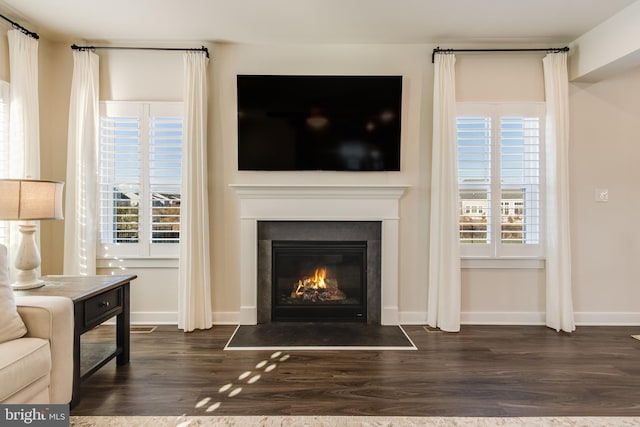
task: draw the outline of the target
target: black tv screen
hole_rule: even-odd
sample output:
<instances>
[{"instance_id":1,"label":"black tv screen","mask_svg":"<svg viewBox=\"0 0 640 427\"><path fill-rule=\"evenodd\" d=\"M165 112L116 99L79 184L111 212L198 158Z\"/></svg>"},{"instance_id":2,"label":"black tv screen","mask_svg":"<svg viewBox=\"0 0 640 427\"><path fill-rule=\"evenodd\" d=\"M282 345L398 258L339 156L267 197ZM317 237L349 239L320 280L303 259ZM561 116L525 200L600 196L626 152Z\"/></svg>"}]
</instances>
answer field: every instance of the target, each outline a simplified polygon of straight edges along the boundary
<instances>
[{"instance_id":1,"label":"black tv screen","mask_svg":"<svg viewBox=\"0 0 640 427\"><path fill-rule=\"evenodd\" d=\"M402 83L402 76L325 76L237 75L238 128L238 169L242 171L254 170L271 171L298 171L316 170L339 171L400 171L400 143Z\"/></svg>"}]
</instances>

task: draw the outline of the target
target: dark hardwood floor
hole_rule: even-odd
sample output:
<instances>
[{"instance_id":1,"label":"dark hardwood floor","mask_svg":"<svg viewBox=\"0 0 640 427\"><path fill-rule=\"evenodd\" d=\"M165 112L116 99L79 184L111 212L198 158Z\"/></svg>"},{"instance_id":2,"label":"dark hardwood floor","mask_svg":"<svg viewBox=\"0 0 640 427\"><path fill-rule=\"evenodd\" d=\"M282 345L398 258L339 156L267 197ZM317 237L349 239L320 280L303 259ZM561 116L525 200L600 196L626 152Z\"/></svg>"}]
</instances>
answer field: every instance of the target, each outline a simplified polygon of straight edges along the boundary
<instances>
[{"instance_id":1,"label":"dark hardwood floor","mask_svg":"<svg viewBox=\"0 0 640 427\"><path fill-rule=\"evenodd\" d=\"M421 326L404 326L405 330L417 347L418 351L222 351L235 326L216 326L210 330L185 334L172 326L160 326L151 334L132 334L131 364L116 368L114 360L82 384L80 403L71 410L71 415L356 415L411 416L640 416L640 341L632 338L631 334L640 334L640 327L579 327L574 334L559 333L541 326L463 326L461 333L428 332ZM110 335L109 327L103 326L86 339L99 341Z\"/></svg>"}]
</instances>

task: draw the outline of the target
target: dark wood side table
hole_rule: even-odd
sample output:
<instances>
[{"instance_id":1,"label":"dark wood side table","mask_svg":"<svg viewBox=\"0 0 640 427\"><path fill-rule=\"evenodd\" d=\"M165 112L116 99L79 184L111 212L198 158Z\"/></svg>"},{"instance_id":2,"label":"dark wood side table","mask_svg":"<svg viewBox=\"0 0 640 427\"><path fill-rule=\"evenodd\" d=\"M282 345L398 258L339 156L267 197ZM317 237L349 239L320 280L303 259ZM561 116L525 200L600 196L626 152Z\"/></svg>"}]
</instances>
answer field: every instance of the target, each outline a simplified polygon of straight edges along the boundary
<instances>
[{"instance_id":1,"label":"dark wood side table","mask_svg":"<svg viewBox=\"0 0 640 427\"><path fill-rule=\"evenodd\" d=\"M61 296L70 298L74 305L74 311L73 386L71 407L78 403L80 397L79 393L80 383L115 357L117 365L123 365L129 363L130 353L130 282L135 279L137 275L105 276L46 276L42 278L46 283L44 287L29 290L15 291L15 295L25 296L32 295ZM116 315L116 341L115 350L103 355L100 359L85 370L82 366L81 351L81 335L108 320Z\"/></svg>"}]
</instances>

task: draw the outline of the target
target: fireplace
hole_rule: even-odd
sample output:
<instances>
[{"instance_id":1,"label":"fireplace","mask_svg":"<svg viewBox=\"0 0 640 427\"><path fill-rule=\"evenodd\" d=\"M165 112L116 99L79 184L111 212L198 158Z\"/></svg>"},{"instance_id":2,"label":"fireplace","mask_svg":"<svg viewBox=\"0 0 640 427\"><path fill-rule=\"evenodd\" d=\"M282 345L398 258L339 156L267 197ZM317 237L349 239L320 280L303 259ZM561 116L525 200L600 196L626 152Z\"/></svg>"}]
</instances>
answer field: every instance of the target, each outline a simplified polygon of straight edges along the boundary
<instances>
[{"instance_id":1,"label":"fireplace","mask_svg":"<svg viewBox=\"0 0 640 427\"><path fill-rule=\"evenodd\" d=\"M366 259L367 241L278 241L272 241L272 300L271 321L355 321L366 322L367 318L366 296L367 292L367 264Z\"/></svg>"},{"instance_id":2,"label":"fireplace","mask_svg":"<svg viewBox=\"0 0 640 427\"><path fill-rule=\"evenodd\" d=\"M257 234L258 252L257 256L258 316L257 323L268 323L278 321L350 321L380 324L381 284L381 223L377 221L258 221Z\"/></svg>"},{"instance_id":3,"label":"fireplace","mask_svg":"<svg viewBox=\"0 0 640 427\"><path fill-rule=\"evenodd\" d=\"M337 185L229 184L238 196L240 236L238 251L240 279L239 287L240 303L236 321L242 325L252 325L271 322L271 240L297 240L289 234L274 236L269 231L265 232L263 224L289 222L294 224L318 221L325 221L337 225L341 222L367 222L377 224L377 239L359 237L354 238L344 231L333 231L341 227L331 227L323 232L316 232L316 237L308 236L302 240L354 240L367 241L367 323L379 323L383 325L399 325L398 295L399 255L399 201L408 186L402 185Z\"/></svg>"}]
</instances>

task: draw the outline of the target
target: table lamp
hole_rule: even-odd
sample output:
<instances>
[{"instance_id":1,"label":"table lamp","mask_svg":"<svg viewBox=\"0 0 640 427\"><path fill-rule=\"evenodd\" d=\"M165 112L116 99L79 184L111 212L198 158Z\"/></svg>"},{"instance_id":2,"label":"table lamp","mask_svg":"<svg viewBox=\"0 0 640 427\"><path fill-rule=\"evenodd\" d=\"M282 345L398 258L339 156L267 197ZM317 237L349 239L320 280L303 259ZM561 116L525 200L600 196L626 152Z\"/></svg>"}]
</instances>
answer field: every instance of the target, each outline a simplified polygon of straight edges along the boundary
<instances>
[{"instance_id":1,"label":"table lamp","mask_svg":"<svg viewBox=\"0 0 640 427\"><path fill-rule=\"evenodd\" d=\"M22 236L20 244L15 260L16 274L16 282L11 286L16 290L30 289L43 286L45 282L38 278L36 270L40 266L41 258L35 239L36 225L33 220L63 219L62 204L62 196L64 183L55 181L23 179L0 179L0 220L14 220L23 221L18 225Z\"/></svg>"}]
</instances>

